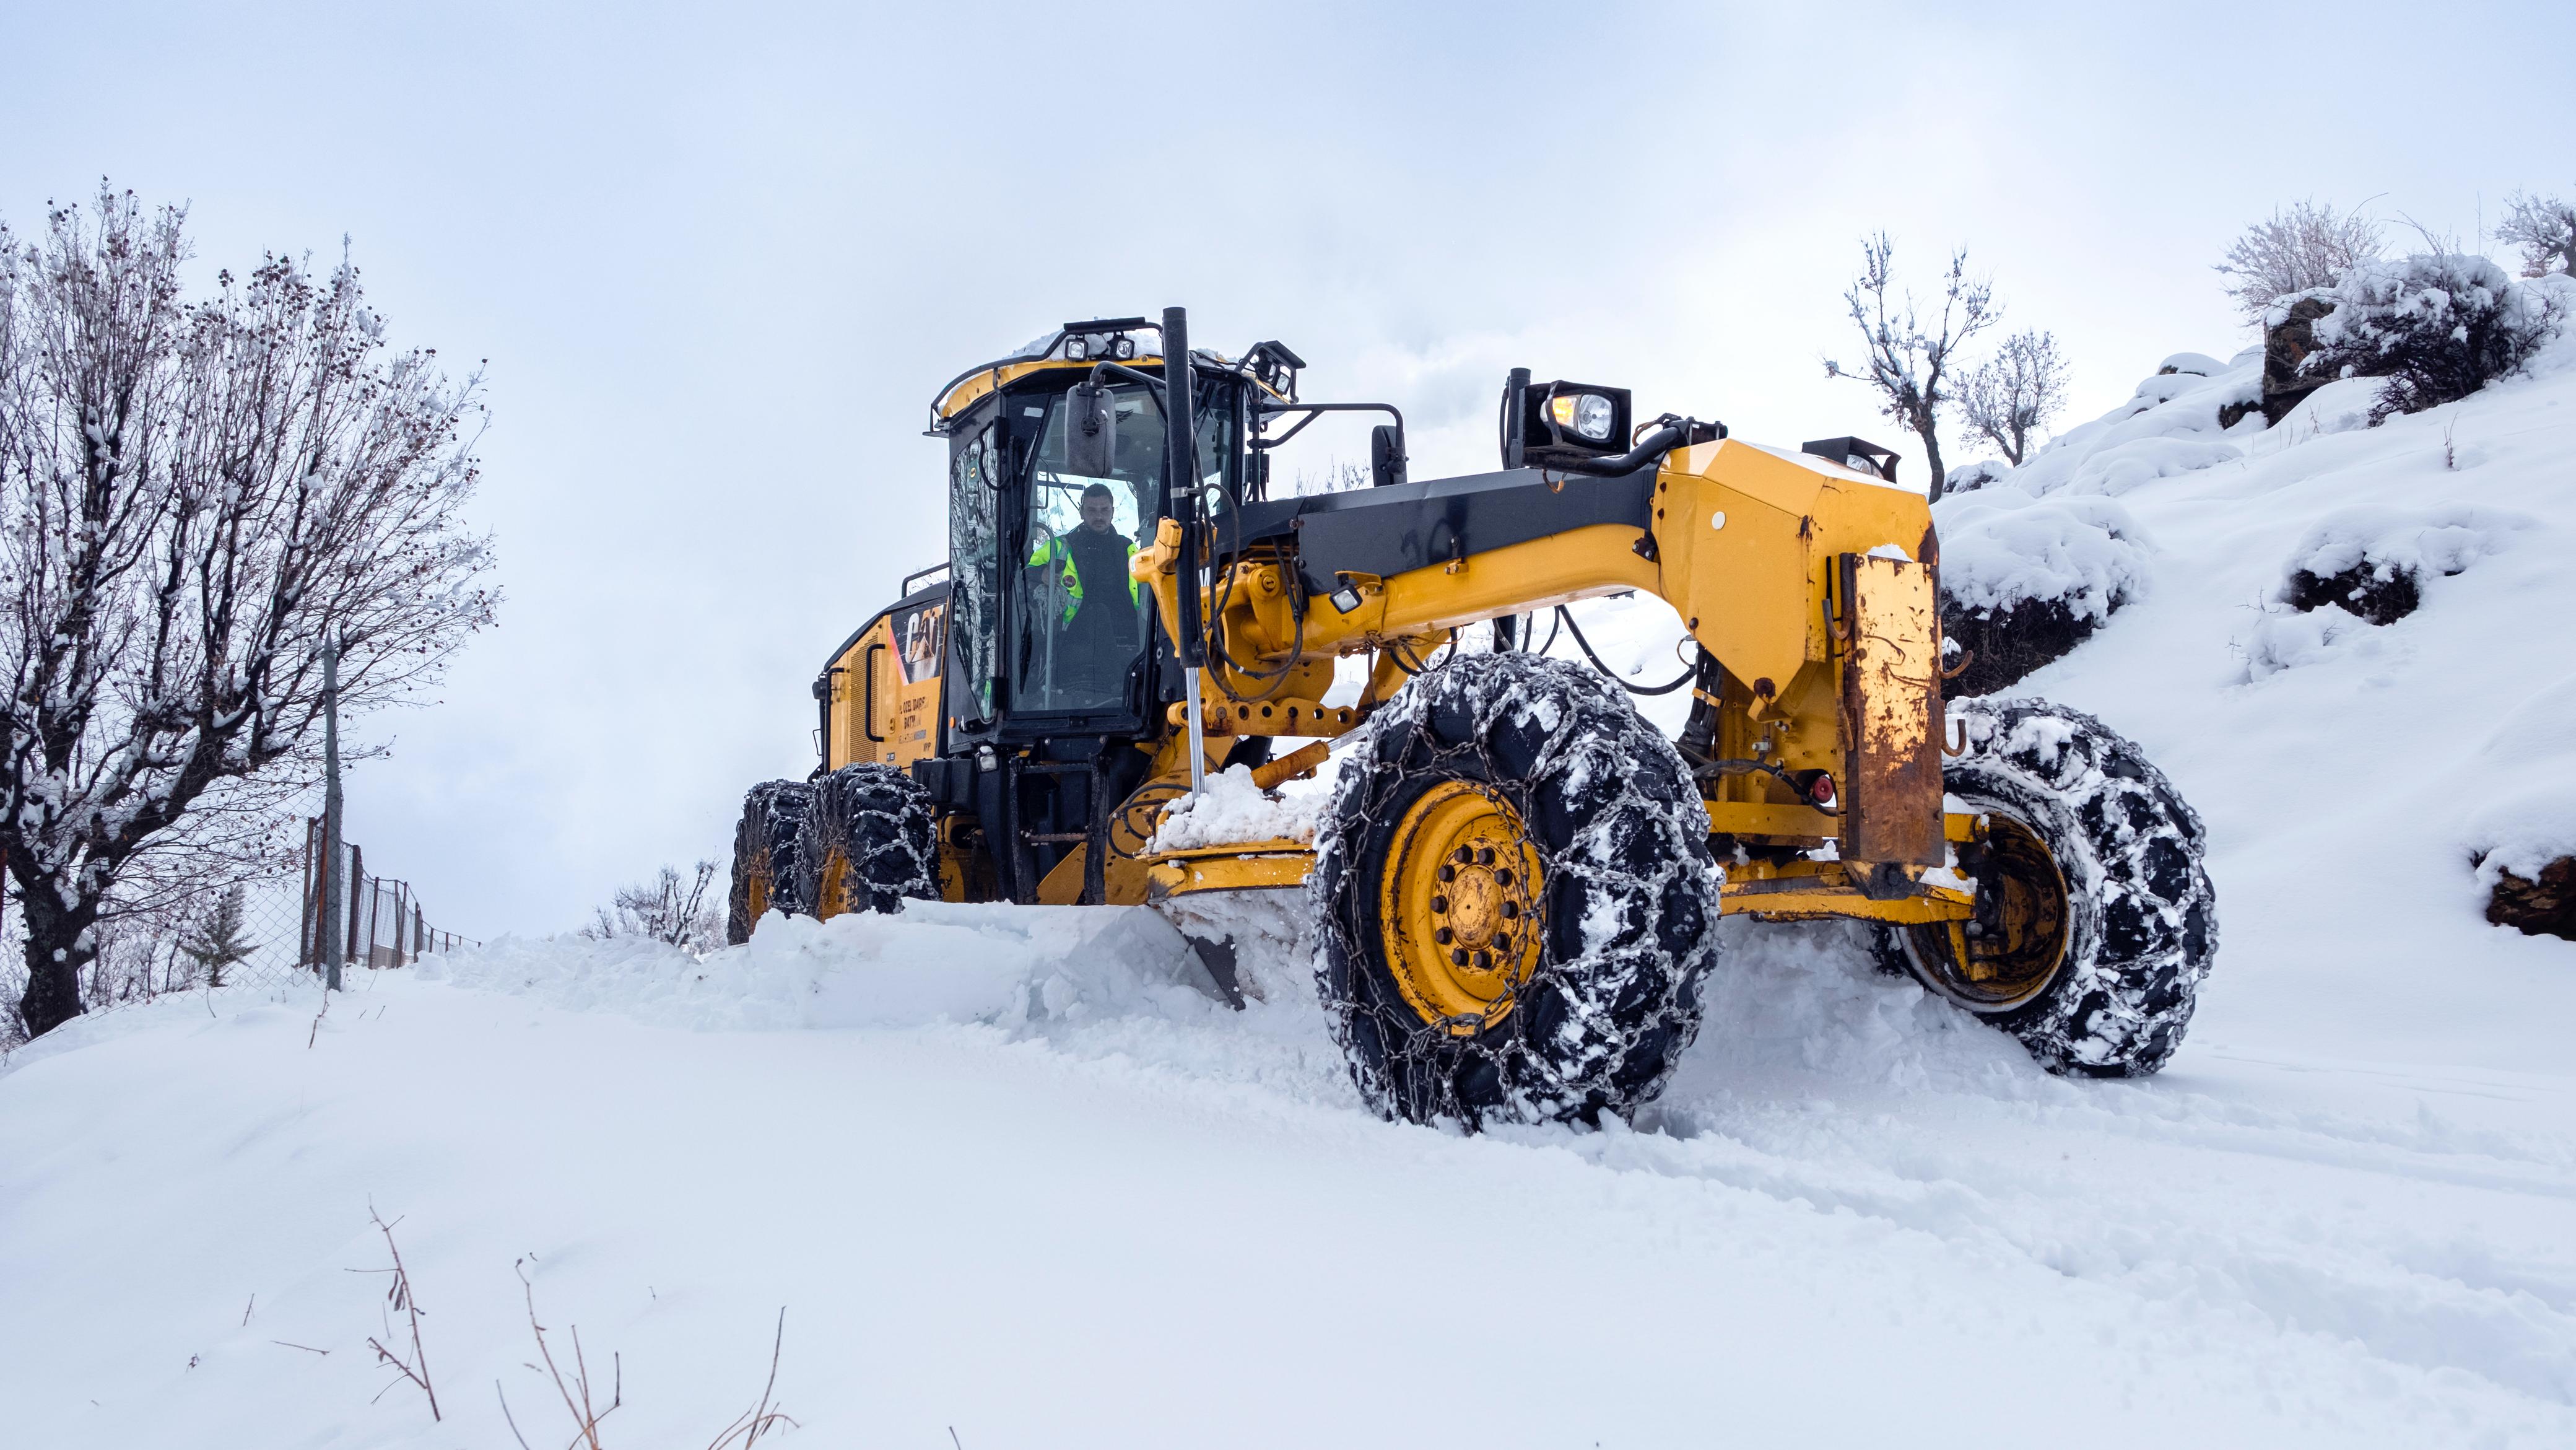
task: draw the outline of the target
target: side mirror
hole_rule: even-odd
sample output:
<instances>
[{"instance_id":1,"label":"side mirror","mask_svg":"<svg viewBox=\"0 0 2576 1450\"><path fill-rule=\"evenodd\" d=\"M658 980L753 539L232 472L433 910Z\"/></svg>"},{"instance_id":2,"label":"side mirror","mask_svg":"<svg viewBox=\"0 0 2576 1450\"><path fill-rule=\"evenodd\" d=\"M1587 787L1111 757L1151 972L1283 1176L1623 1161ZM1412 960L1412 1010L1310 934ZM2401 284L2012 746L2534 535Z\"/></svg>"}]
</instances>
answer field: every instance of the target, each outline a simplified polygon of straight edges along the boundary
<instances>
[{"instance_id":1,"label":"side mirror","mask_svg":"<svg viewBox=\"0 0 2576 1450\"><path fill-rule=\"evenodd\" d=\"M1108 387L1086 381L1067 391L1066 469L1070 474L1092 478L1108 478L1113 476L1115 433Z\"/></svg>"},{"instance_id":2,"label":"side mirror","mask_svg":"<svg viewBox=\"0 0 2576 1450\"><path fill-rule=\"evenodd\" d=\"M1407 477L1407 464L1401 433L1396 425L1384 424L1373 428L1371 439L1371 467L1374 485L1380 487L1404 483Z\"/></svg>"}]
</instances>

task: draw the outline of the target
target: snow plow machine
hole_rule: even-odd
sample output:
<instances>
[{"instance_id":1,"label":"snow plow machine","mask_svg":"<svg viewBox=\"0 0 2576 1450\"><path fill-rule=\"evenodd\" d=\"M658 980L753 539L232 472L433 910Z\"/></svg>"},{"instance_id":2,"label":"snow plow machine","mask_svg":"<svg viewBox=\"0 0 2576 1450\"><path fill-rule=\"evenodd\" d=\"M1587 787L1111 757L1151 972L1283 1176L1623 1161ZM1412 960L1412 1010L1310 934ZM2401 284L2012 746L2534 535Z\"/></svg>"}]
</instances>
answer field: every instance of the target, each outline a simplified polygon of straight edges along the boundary
<instances>
[{"instance_id":1,"label":"snow plow machine","mask_svg":"<svg viewBox=\"0 0 2576 1450\"><path fill-rule=\"evenodd\" d=\"M2014 1035L2050 1070L2103 1077L2153 1073L2177 1048L2217 941L2201 821L2139 750L2089 716L2034 700L1944 702L1936 536L1924 489L1898 482L1896 455L1851 437L1765 448L1688 416L1635 419L1627 390L1510 374L1501 398L1497 472L1409 480L1403 417L1391 405L1301 400L1297 354L1269 341L1234 359L1190 348L1180 308L1161 316L1077 322L954 379L932 400L929 430L948 444L949 556L835 650L815 684L822 762L809 780L767 782L748 792L732 865L732 939L772 909L824 918L926 900L1181 907L1202 893L1267 892L1307 915L1317 990L1365 1102L1411 1121L1589 1121L1651 1101L1697 1033L1723 916L1860 922L1881 966ZM1686 626L1687 722L1672 739L1642 718L1618 676L1527 649L1537 612L1631 590L1667 600ZM1206 778L1239 765L1266 792L1335 756L1337 773L1310 842L1159 830ZM1271 452L1325 413L1375 413L1369 487L1273 497ZM1240 1003L1230 945L1195 940L1218 994ZM1342 660L1365 687L1333 689Z\"/></svg>"}]
</instances>

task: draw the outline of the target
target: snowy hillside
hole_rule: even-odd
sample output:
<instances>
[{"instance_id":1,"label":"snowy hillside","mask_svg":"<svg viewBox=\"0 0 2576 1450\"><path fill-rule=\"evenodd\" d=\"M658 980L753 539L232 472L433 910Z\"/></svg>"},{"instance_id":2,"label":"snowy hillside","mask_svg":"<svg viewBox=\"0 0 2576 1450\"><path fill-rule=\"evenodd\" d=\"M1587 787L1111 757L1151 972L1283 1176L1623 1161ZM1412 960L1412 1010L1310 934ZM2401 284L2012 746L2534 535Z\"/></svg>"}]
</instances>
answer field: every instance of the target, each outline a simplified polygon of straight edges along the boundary
<instances>
[{"instance_id":1,"label":"snowy hillside","mask_svg":"<svg viewBox=\"0 0 2576 1450\"><path fill-rule=\"evenodd\" d=\"M1728 924L1703 1032L1662 1101L1630 1125L1456 1135L1378 1122L1359 1109L1282 917L1247 962L1256 1001L1239 1015L1212 1000L1173 928L1150 912L916 906L897 918L770 919L750 945L703 959L620 943L516 942L365 980L330 1007L215 994L78 1022L16 1055L0 1078L0 1412L27 1445L489 1446L555 1444L572 1428L536 1360L517 1264L559 1354L576 1324L596 1383L624 1384L604 1445L704 1444L758 1398L784 1305L776 1400L802 1424L780 1444L1023 1445L2570 1445L2576 1425L2576 944L2487 925L2482 874L2576 849L2576 344L2562 341L2523 379L2369 429L2369 384L2329 384L2278 426L2236 416L2259 360L2178 357L2117 410L1938 508L1961 587L2082 600L2090 638L2016 687L2091 712L2144 747L2207 819L2225 939L2186 1044L2163 1076L2133 1084L2052 1079L2012 1042L1868 967L1848 928ZM366 1344L397 1344L370 1205L396 1224L443 1419ZM1676 673L1670 612L1633 598L1580 611L1604 660L1656 682ZM2421 606L2391 623L2292 602L2292 574L2417 570Z\"/></svg>"}]
</instances>

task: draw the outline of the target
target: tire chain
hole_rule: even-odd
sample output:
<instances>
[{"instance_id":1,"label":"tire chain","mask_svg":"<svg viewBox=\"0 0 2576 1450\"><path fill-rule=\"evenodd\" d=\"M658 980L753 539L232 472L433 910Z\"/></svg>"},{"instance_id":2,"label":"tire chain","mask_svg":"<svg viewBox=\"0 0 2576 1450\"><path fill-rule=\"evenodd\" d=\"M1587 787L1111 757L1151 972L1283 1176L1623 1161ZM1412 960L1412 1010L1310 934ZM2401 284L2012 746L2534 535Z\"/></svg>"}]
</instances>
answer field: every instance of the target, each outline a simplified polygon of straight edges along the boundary
<instances>
[{"instance_id":1,"label":"tire chain","mask_svg":"<svg viewBox=\"0 0 2576 1450\"><path fill-rule=\"evenodd\" d=\"M2090 1076L2137 1076L2159 1070L2180 1044L2219 941L2215 893L2203 863L2207 834L2201 818L2138 748L2091 716L2034 698L1954 704L1951 715L1965 721L1968 752L1949 766L1950 789L1967 800L2056 816L2028 823L2043 829L2067 884L2071 913L2068 974L2033 1003L1988 1019L2020 1039L2050 1070Z\"/></svg>"},{"instance_id":2,"label":"tire chain","mask_svg":"<svg viewBox=\"0 0 2576 1450\"><path fill-rule=\"evenodd\" d=\"M800 864L816 881L813 894L819 897L819 878L830 849L837 845L845 854L844 899L846 911L899 912L902 899L936 899L938 893L933 810L929 792L896 766L857 762L826 775L815 782L813 804L803 822L800 835ZM819 901L806 902L808 912L819 907Z\"/></svg>"},{"instance_id":3,"label":"tire chain","mask_svg":"<svg viewBox=\"0 0 2576 1450\"><path fill-rule=\"evenodd\" d=\"M1623 1111L1654 1098L1700 1027L1700 982L1716 958L1719 874L1708 851L1706 811L1679 754L1607 680L1569 663L1508 652L1462 656L1417 677L1378 712L1343 769L1322 829L1308 892L1318 932L1317 989L1363 1098L1384 1116L1470 1123L1592 1118L1605 1108ZM1498 1024L1465 1037L1423 1020L1371 963L1378 884L1357 870L1362 843L1391 832L1422 781L1462 777L1488 783L1522 815L1542 864L1545 898L1534 903L1542 957ZM1581 903L1576 923L1558 920L1559 903ZM1526 757L1517 768L1497 751Z\"/></svg>"}]
</instances>

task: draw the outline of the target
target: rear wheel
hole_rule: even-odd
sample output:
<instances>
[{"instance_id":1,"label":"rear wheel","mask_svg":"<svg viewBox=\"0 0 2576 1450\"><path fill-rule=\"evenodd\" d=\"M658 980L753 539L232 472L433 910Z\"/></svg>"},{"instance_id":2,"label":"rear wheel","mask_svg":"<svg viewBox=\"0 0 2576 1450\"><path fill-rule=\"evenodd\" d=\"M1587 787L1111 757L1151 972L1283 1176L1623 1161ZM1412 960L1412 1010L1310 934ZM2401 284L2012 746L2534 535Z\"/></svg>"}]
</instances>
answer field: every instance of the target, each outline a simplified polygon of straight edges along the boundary
<instances>
[{"instance_id":1,"label":"rear wheel","mask_svg":"<svg viewBox=\"0 0 2576 1450\"><path fill-rule=\"evenodd\" d=\"M1320 928L1318 987L1363 1098L1384 1115L1412 1120L1543 1121L1626 1111L1653 1098L1700 1025L1699 982L1714 959L1719 882L1707 841L1707 816L1680 756L1607 681L1579 668L1521 653L1466 656L1418 677L1372 721L1370 738L1345 766L1319 835L1317 864L1309 887Z\"/></svg>"},{"instance_id":2,"label":"rear wheel","mask_svg":"<svg viewBox=\"0 0 2576 1450\"><path fill-rule=\"evenodd\" d=\"M747 793L736 833L729 895L727 941L738 945L748 940L758 920L770 910L811 914L811 874L803 869L800 835L812 801L813 787L806 782L772 781L755 786Z\"/></svg>"},{"instance_id":3,"label":"rear wheel","mask_svg":"<svg viewBox=\"0 0 2576 1450\"><path fill-rule=\"evenodd\" d=\"M2198 816L2135 746L2088 716L2035 700L1953 705L1952 718L1966 721L1969 748L1943 773L1946 792L1986 818L1986 839L1959 849L1959 869L1976 883L1977 906L1970 921L1890 929L1880 939L1883 960L1946 999L2013 1034L2050 1070L2096 1076L2140 1076L2159 1070L2179 1046L2217 943L2214 892L2202 863L2206 834Z\"/></svg>"},{"instance_id":4,"label":"rear wheel","mask_svg":"<svg viewBox=\"0 0 2576 1450\"><path fill-rule=\"evenodd\" d=\"M904 898L934 899L939 895L933 834L933 806L928 791L900 769L885 764L863 763L848 765L814 783L811 805L803 817L798 855L814 872L813 915L825 919L848 912L895 912Z\"/></svg>"}]
</instances>

